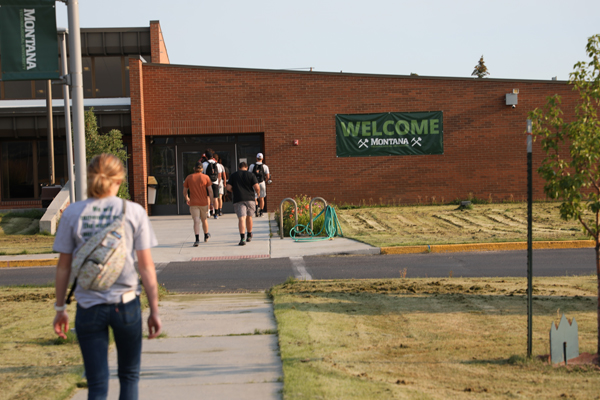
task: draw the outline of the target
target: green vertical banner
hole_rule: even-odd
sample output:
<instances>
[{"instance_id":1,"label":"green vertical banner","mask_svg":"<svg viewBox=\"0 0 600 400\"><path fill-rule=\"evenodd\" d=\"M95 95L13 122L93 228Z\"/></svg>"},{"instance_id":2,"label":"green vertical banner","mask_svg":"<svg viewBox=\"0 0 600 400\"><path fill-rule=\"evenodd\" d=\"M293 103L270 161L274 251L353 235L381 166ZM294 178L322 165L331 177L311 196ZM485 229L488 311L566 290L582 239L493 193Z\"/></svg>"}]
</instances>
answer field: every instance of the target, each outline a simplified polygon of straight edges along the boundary
<instances>
[{"instance_id":1,"label":"green vertical banner","mask_svg":"<svg viewBox=\"0 0 600 400\"><path fill-rule=\"evenodd\" d=\"M443 154L443 111L429 112L394 113L336 115L336 156L341 157L383 156L398 155L422 155Z\"/></svg>"},{"instance_id":2,"label":"green vertical banner","mask_svg":"<svg viewBox=\"0 0 600 400\"><path fill-rule=\"evenodd\" d=\"M18 80L43 80L59 78L58 51L55 4L55 0L0 0L0 50L2 74L1 79L5 81Z\"/></svg>"}]
</instances>

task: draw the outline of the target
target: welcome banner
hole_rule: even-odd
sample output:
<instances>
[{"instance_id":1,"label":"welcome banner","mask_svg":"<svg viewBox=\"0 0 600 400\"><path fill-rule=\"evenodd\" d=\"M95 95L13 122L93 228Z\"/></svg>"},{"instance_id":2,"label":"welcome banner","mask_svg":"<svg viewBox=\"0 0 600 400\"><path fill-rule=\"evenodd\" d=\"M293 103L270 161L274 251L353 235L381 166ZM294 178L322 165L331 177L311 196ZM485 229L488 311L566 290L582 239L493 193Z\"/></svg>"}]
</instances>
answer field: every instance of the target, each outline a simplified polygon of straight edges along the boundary
<instances>
[{"instance_id":1,"label":"welcome banner","mask_svg":"<svg viewBox=\"0 0 600 400\"><path fill-rule=\"evenodd\" d=\"M443 111L430 112L390 113L367 114L336 115L336 156L341 157L381 156L400 155L422 155L443 154Z\"/></svg>"},{"instance_id":2,"label":"welcome banner","mask_svg":"<svg viewBox=\"0 0 600 400\"><path fill-rule=\"evenodd\" d=\"M55 5L55 0L0 0L0 49L2 74L1 79L5 81L18 80L43 80L59 78L58 51Z\"/></svg>"}]
</instances>

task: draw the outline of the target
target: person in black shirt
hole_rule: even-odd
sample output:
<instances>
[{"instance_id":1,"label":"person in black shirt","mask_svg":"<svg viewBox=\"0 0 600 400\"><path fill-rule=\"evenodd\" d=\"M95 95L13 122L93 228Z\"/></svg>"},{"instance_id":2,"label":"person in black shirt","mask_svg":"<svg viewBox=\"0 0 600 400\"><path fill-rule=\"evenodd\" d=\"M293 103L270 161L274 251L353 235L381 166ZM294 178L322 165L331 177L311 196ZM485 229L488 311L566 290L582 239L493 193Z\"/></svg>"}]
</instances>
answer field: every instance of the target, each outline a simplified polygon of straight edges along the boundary
<instances>
[{"instance_id":1,"label":"person in black shirt","mask_svg":"<svg viewBox=\"0 0 600 400\"><path fill-rule=\"evenodd\" d=\"M238 218L238 225L241 239L238 245L244 245L252 240L252 216L254 215L256 207L255 198L260 192L260 188L256 176L248 171L248 165L244 162L240 162L238 166L239 170L231 175L227 186L227 190L233 193L233 203L234 209Z\"/></svg>"}]
</instances>

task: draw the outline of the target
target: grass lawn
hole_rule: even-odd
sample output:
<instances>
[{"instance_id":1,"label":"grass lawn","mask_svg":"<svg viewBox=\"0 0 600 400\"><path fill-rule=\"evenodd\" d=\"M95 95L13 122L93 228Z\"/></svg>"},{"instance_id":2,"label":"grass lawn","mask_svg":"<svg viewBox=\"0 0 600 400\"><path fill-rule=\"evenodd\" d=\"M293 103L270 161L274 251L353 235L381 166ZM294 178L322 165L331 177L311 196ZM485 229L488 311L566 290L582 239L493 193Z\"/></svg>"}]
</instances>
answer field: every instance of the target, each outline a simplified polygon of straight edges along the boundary
<instances>
[{"instance_id":1,"label":"grass lawn","mask_svg":"<svg viewBox=\"0 0 600 400\"><path fill-rule=\"evenodd\" d=\"M272 290L284 373L284 399L291 399L536 399L557 398L600 399L600 368L591 366L556 368L536 359L526 360L526 278L416 279L293 282L277 286ZM549 354L549 331L551 323L563 312L569 317L575 317L578 323L580 352L595 353L597 333L596 311L597 297L596 276L534 279L534 301L533 352L535 356Z\"/></svg>"},{"instance_id":2,"label":"grass lawn","mask_svg":"<svg viewBox=\"0 0 600 400\"><path fill-rule=\"evenodd\" d=\"M39 221L43 214L42 212L35 210L34 211L14 212L4 215L0 215L0 255L27 254L35 254L52 253L52 248L54 241L54 236L39 234Z\"/></svg>"},{"instance_id":3,"label":"grass lawn","mask_svg":"<svg viewBox=\"0 0 600 400\"><path fill-rule=\"evenodd\" d=\"M53 331L52 323L55 313L53 306L55 300L54 287L51 287L0 287L0 400L16 399L23 400L32 400L45 399L60 400L70 398L77 386L86 386L86 379L82 378L83 362L75 334L69 333L67 340L59 339ZM75 300L67 309L70 319L70 328L74 327L76 304ZM141 298L142 310L148 307L147 297L143 291ZM167 290L159 284L159 300L168 294ZM109 337L112 345L112 332Z\"/></svg>"},{"instance_id":4,"label":"grass lawn","mask_svg":"<svg viewBox=\"0 0 600 400\"><path fill-rule=\"evenodd\" d=\"M419 245L527 241L527 203L499 203L497 204L474 204L470 210L459 211L455 205L430 205L391 207L366 207L354 209L336 210L345 237L352 238L377 247ZM538 241L557 240L575 240L588 239L582 232L580 224L575 221L564 221L560 219L557 202L533 203L533 238Z\"/></svg>"},{"instance_id":5,"label":"grass lawn","mask_svg":"<svg viewBox=\"0 0 600 400\"><path fill-rule=\"evenodd\" d=\"M72 340L65 342L54 334L52 324L55 312L52 306L55 298L53 288L10 288L2 287L0 291L0 399L68 399L78 383L82 381L83 365L78 344ZM68 308L72 326L74 326L75 303Z\"/></svg>"}]
</instances>

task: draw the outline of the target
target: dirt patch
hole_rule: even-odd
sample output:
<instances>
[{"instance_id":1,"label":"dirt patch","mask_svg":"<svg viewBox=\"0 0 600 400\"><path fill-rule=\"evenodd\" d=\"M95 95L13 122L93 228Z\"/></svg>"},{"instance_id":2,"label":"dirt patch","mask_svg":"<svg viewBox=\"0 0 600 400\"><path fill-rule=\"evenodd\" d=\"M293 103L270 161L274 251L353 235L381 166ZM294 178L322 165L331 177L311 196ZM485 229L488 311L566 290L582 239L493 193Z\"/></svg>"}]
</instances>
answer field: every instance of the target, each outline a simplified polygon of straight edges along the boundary
<instances>
[{"instance_id":1,"label":"dirt patch","mask_svg":"<svg viewBox=\"0 0 600 400\"><path fill-rule=\"evenodd\" d=\"M363 224L365 226L370 229L373 229L377 231L383 231L386 229L385 228L372 219L367 216L368 215L360 214L356 214L355 217L360 220Z\"/></svg>"},{"instance_id":2,"label":"dirt patch","mask_svg":"<svg viewBox=\"0 0 600 400\"><path fill-rule=\"evenodd\" d=\"M12 294L0 293L0 301L13 302L24 302L28 301L39 302L46 302L55 300L55 295L52 293L41 293L21 292L18 293Z\"/></svg>"},{"instance_id":3,"label":"dirt patch","mask_svg":"<svg viewBox=\"0 0 600 400\"><path fill-rule=\"evenodd\" d=\"M292 293L303 294L324 293L365 294L377 293L396 294L453 294L506 295L510 296L526 294L526 278L452 278L436 279L428 278L405 279L369 280L363 280L301 281L283 284L278 287L278 293ZM595 277L575 277L571 284L559 284L547 278L535 278L533 292L537 296L590 296L596 294L595 283L597 282ZM565 279L571 278L561 278L561 282Z\"/></svg>"}]
</instances>

